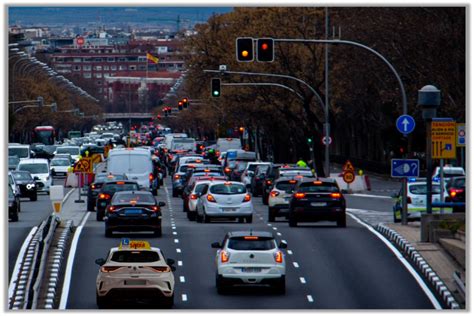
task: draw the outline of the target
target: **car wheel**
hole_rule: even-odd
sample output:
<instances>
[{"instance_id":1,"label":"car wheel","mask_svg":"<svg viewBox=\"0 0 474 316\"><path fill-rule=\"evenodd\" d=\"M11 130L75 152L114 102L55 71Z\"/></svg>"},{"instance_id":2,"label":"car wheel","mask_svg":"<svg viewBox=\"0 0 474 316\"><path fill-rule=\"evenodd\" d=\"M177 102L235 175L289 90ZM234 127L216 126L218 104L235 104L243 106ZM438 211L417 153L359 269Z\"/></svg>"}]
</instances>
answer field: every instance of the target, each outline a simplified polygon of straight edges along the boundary
<instances>
[{"instance_id":1,"label":"car wheel","mask_svg":"<svg viewBox=\"0 0 474 316\"><path fill-rule=\"evenodd\" d=\"M174 292L173 295L169 298L165 298L164 302L163 307L167 309L171 309L173 307L174 303Z\"/></svg>"},{"instance_id":2,"label":"car wheel","mask_svg":"<svg viewBox=\"0 0 474 316\"><path fill-rule=\"evenodd\" d=\"M208 215L204 212L203 213L203 222L206 223L210 223L210 219Z\"/></svg>"},{"instance_id":3,"label":"car wheel","mask_svg":"<svg viewBox=\"0 0 474 316\"><path fill-rule=\"evenodd\" d=\"M269 207L268 212L268 222L275 222L275 212L274 208Z\"/></svg>"},{"instance_id":4,"label":"car wheel","mask_svg":"<svg viewBox=\"0 0 474 316\"><path fill-rule=\"evenodd\" d=\"M105 237L112 237L112 230L111 229L107 229L106 227L105 232Z\"/></svg>"},{"instance_id":5,"label":"car wheel","mask_svg":"<svg viewBox=\"0 0 474 316\"><path fill-rule=\"evenodd\" d=\"M19 218L18 215L18 213L16 213L12 215L11 218L12 222L17 222Z\"/></svg>"},{"instance_id":6,"label":"car wheel","mask_svg":"<svg viewBox=\"0 0 474 316\"><path fill-rule=\"evenodd\" d=\"M172 192L172 196L174 197L178 197L178 193L177 190L173 189Z\"/></svg>"},{"instance_id":7,"label":"car wheel","mask_svg":"<svg viewBox=\"0 0 474 316\"><path fill-rule=\"evenodd\" d=\"M164 183L163 179L160 179L160 184L161 186L165 184Z\"/></svg>"},{"instance_id":8,"label":"car wheel","mask_svg":"<svg viewBox=\"0 0 474 316\"><path fill-rule=\"evenodd\" d=\"M245 218L247 224L248 223L252 223L253 219L253 217L251 216L249 216Z\"/></svg>"},{"instance_id":9,"label":"car wheel","mask_svg":"<svg viewBox=\"0 0 474 316\"><path fill-rule=\"evenodd\" d=\"M264 193L262 196L262 202L264 205L268 205L268 196Z\"/></svg>"},{"instance_id":10,"label":"car wheel","mask_svg":"<svg viewBox=\"0 0 474 316\"><path fill-rule=\"evenodd\" d=\"M344 213L344 217L343 215L337 222L337 226L340 227L346 227L346 217Z\"/></svg>"},{"instance_id":11,"label":"car wheel","mask_svg":"<svg viewBox=\"0 0 474 316\"><path fill-rule=\"evenodd\" d=\"M107 301L105 297L100 297L96 292L96 303L99 309L102 309L107 307Z\"/></svg>"},{"instance_id":12,"label":"car wheel","mask_svg":"<svg viewBox=\"0 0 474 316\"><path fill-rule=\"evenodd\" d=\"M218 275L216 275L216 286L218 294L225 294L227 291L227 287L222 276Z\"/></svg>"},{"instance_id":13,"label":"car wheel","mask_svg":"<svg viewBox=\"0 0 474 316\"><path fill-rule=\"evenodd\" d=\"M92 203L87 203L87 211L89 212L93 212L94 210L94 204Z\"/></svg>"},{"instance_id":14,"label":"car wheel","mask_svg":"<svg viewBox=\"0 0 474 316\"><path fill-rule=\"evenodd\" d=\"M285 276L282 276L276 281L275 286L275 290L277 294L285 294L286 290L286 283Z\"/></svg>"},{"instance_id":15,"label":"car wheel","mask_svg":"<svg viewBox=\"0 0 474 316\"><path fill-rule=\"evenodd\" d=\"M37 201L37 193L36 193L30 197L30 201Z\"/></svg>"},{"instance_id":16,"label":"car wheel","mask_svg":"<svg viewBox=\"0 0 474 316\"><path fill-rule=\"evenodd\" d=\"M162 235L162 228L160 225L160 227L154 230L154 236L157 237L161 237Z\"/></svg>"},{"instance_id":17,"label":"car wheel","mask_svg":"<svg viewBox=\"0 0 474 316\"><path fill-rule=\"evenodd\" d=\"M96 220L99 221L103 221L104 214L103 211L99 210L97 210L96 215Z\"/></svg>"},{"instance_id":18,"label":"car wheel","mask_svg":"<svg viewBox=\"0 0 474 316\"><path fill-rule=\"evenodd\" d=\"M289 218L289 226L291 227L295 227L297 226L297 222L295 214L294 216L290 211Z\"/></svg>"},{"instance_id":19,"label":"car wheel","mask_svg":"<svg viewBox=\"0 0 474 316\"><path fill-rule=\"evenodd\" d=\"M187 215L188 220L192 221L196 220L196 213L194 212L189 212L188 210Z\"/></svg>"},{"instance_id":20,"label":"car wheel","mask_svg":"<svg viewBox=\"0 0 474 316\"><path fill-rule=\"evenodd\" d=\"M240 223L244 223L244 219L245 218L241 217L239 218L238 219L239 224Z\"/></svg>"}]
</instances>

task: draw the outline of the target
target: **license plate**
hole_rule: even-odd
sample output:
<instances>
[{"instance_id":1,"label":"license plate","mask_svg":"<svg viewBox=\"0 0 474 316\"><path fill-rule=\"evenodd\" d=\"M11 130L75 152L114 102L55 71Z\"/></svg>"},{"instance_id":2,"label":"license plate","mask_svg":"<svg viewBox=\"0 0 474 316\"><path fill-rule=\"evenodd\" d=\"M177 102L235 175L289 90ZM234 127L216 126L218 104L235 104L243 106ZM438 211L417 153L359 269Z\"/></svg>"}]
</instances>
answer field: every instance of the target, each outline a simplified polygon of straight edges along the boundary
<instances>
[{"instance_id":1,"label":"license plate","mask_svg":"<svg viewBox=\"0 0 474 316\"><path fill-rule=\"evenodd\" d=\"M102 202L99 204L103 207L104 207L108 204L106 202Z\"/></svg>"},{"instance_id":2,"label":"license plate","mask_svg":"<svg viewBox=\"0 0 474 316\"><path fill-rule=\"evenodd\" d=\"M225 212L233 212L237 210L238 209L232 208L223 208L221 209Z\"/></svg>"},{"instance_id":3,"label":"license plate","mask_svg":"<svg viewBox=\"0 0 474 316\"><path fill-rule=\"evenodd\" d=\"M146 280L137 279L135 280L126 280L124 281L124 285L130 285L134 286L139 285L146 285Z\"/></svg>"},{"instance_id":4,"label":"license plate","mask_svg":"<svg viewBox=\"0 0 474 316\"><path fill-rule=\"evenodd\" d=\"M325 206L328 205L324 202L313 202L312 201L311 206L319 207L321 206Z\"/></svg>"},{"instance_id":5,"label":"license plate","mask_svg":"<svg viewBox=\"0 0 474 316\"><path fill-rule=\"evenodd\" d=\"M127 209L129 210L125 210L125 215L135 215L142 214L142 210L140 209Z\"/></svg>"},{"instance_id":6,"label":"license plate","mask_svg":"<svg viewBox=\"0 0 474 316\"><path fill-rule=\"evenodd\" d=\"M242 272L247 273L254 273L261 272L261 268L255 268L251 267L253 268L242 268Z\"/></svg>"}]
</instances>

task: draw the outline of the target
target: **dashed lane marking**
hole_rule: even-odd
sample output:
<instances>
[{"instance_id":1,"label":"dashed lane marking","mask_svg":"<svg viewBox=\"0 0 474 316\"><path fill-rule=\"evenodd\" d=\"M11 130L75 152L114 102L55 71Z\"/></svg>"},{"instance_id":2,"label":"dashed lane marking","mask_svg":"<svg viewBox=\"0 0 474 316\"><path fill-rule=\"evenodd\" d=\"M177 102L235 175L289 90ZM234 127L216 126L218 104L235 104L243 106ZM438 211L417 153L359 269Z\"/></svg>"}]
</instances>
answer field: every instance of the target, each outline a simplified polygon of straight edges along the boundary
<instances>
[{"instance_id":1,"label":"dashed lane marking","mask_svg":"<svg viewBox=\"0 0 474 316\"><path fill-rule=\"evenodd\" d=\"M174 239L174 243L179 243L179 239Z\"/></svg>"},{"instance_id":2,"label":"dashed lane marking","mask_svg":"<svg viewBox=\"0 0 474 316\"><path fill-rule=\"evenodd\" d=\"M290 256L291 255L294 253L290 250L287 250L287 252Z\"/></svg>"},{"instance_id":3,"label":"dashed lane marking","mask_svg":"<svg viewBox=\"0 0 474 316\"><path fill-rule=\"evenodd\" d=\"M306 281L304 277L301 277L299 278L301 283L304 284L306 284Z\"/></svg>"},{"instance_id":4,"label":"dashed lane marking","mask_svg":"<svg viewBox=\"0 0 474 316\"><path fill-rule=\"evenodd\" d=\"M180 276L180 281L181 283L185 283L185 277L184 276Z\"/></svg>"},{"instance_id":5,"label":"dashed lane marking","mask_svg":"<svg viewBox=\"0 0 474 316\"><path fill-rule=\"evenodd\" d=\"M277 227L273 227L273 230L277 230Z\"/></svg>"},{"instance_id":6,"label":"dashed lane marking","mask_svg":"<svg viewBox=\"0 0 474 316\"><path fill-rule=\"evenodd\" d=\"M178 261L178 266L182 266L183 264L183 262L182 261Z\"/></svg>"},{"instance_id":7,"label":"dashed lane marking","mask_svg":"<svg viewBox=\"0 0 474 316\"><path fill-rule=\"evenodd\" d=\"M173 233L172 231L173 235L177 235L177 232L174 231Z\"/></svg>"},{"instance_id":8,"label":"dashed lane marking","mask_svg":"<svg viewBox=\"0 0 474 316\"><path fill-rule=\"evenodd\" d=\"M182 301L184 302L188 300L188 298L186 294L182 294Z\"/></svg>"},{"instance_id":9,"label":"dashed lane marking","mask_svg":"<svg viewBox=\"0 0 474 316\"><path fill-rule=\"evenodd\" d=\"M177 248L176 251L177 253L181 253L181 249L179 248Z\"/></svg>"},{"instance_id":10,"label":"dashed lane marking","mask_svg":"<svg viewBox=\"0 0 474 316\"><path fill-rule=\"evenodd\" d=\"M281 236L283 235L279 232L277 232L278 237L279 236Z\"/></svg>"},{"instance_id":11,"label":"dashed lane marking","mask_svg":"<svg viewBox=\"0 0 474 316\"><path fill-rule=\"evenodd\" d=\"M267 226L271 227L272 225L273 224L267 223Z\"/></svg>"},{"instance_id":12,"label":"dashed lane marking","mask_svg":"<svg viewBox=\"0 0 474 316\"><path fill-rule=\"evenodd\" d=\"M293 262L293 266L296 268L299 268L299 264L297 262Z\"/></svg>"},{"instance_id":13,"label":"dashed lane marking","mask_svg":"<svg viewBox=\"0 0 474 316\"><path fill-rule=\"evenodd\" d=\"M307 298L308 302L313 303L314 301L313 297L311 295L307 295Z\"/></svg>"}]
</instances>

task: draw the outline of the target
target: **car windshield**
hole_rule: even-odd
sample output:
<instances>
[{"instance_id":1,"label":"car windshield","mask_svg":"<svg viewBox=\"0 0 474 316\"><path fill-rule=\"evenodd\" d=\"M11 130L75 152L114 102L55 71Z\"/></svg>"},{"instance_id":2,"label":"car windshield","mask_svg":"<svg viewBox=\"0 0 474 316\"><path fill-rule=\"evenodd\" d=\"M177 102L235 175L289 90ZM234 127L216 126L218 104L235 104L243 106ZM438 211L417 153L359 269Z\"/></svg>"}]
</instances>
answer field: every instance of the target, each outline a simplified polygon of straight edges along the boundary
<instances>
[{"instance_id":1,"label":"car windshield","mask_svg":"<svg viewBox=\"0 0 474 316\"><path fill-rule=\"evenodd\" d=\"M56 152L60 154L64 154L79 155L80 150L79 147L57 147Z\"/></svg>"},{"instance_id":2,"label":"car windshield","mask_svg":"<svg viewBox=\"0 0 474 316\"><path fill-rule=\"evenodd\" d=\"M409 190L411 194L418 195L426 195L427 191L427 185L425 184L414 184L409 186ZM440 186L441 185L437 185L433 184L432 187L432 194L440 194L441 191Z\"/></svg>"},{"instance_id":3,"label":"car windshield","mask_svg":"<svg viewBox=\"0 0 474 316\"><path fill-rule=\"evenodd\" d=\"M8 155L11 156L16 156L20 158L28 158L29 156L29 149L26 147L15 147L13 148L9 148L8 151Z\"/></svg>"},{"instance_id":4,"label":"car windshield","mask_svg":"<svg viewBox=\"0 0 474 316\"><path fill-rule=\"evenodd\" d=\"M110 192L112 193L120 191L137 191L140 189L139 188L138 184L134 183L125 183L121 184L117 183L107 183L103 186L102 191L106 192Z\"/></svg>"},{"instance_id":5,"label":"car windshield","mask_svg":"<svg viewBox=\"0 0 474 316\"><path fill-rule=\"evenodd\" d=\"M46 163L25 163L19 165L19 170L28 171L33 174L49 173L48 166Z\"/></svg>"},{"instance_id":6,"label":"car windshield","mask_svg":"<svg viewBox=\"0 0 474 316\"><path fill-rule=\"evenodd\" d=\"M262 251L274 249L276 248L276 243L274 239L269 237L263 238L265 237L248 236L243 237L235 237L229 239L227 247L234 250L262 250Z\"/></svg>"},{"instance_id":7,"label":"car windshield","mask_svg":"<svg viewBox=\"0 0 474 316\"><path fill-rule=\"evenodd\" d=\"M112 204L116 205L119 204L134 204L132 203L141 204L155 204L155 200L152 194L130 193L122 193L120 194L115 194L113 199Z\"/></svg>"},{"instance_id":8,"label":"car windshield","mask_svg":"<svg viewBox=\"0 0 474 316\"><path fill-rule=\"evenodd\" d=\"M33 179L30 173L28 172L12 172L12 174L15 180L31 180Z\"/></svg>"},{"instance_id":9,"label":"car windshield","mask_svg":"<svg viewBox=\"0 0 474 316\"><path fill-rule=\"evenodd\" d=\"M160 258L157 252L153 251L118 251L114 252L110 260L111 261L122 263L123 262L136 262L140 263L147 262L155 262L160 260Z\"/></svg>"},{"instance_id":10,"label":"car windshield","mask_svg":"<svg viewBox=\"0 0 474 316\"><path fill-rule=\"evenodd\" d=\"M223 195L244 194L246 191L245 185L228 183L224 183L222 184L218 184L211 186L210 191L211 193L216 194Z\"/></svg>"},{"instance_id":11,"label":"car windshield","mask_svg":"<svg viewBox=\"0 0 474 316\"><path fill-rule=\"evenodd\" d=\"M20 159L16 157L9 157L8 160L9 158L8 163L10 165L17 165L19 163Z\"/></svg>"},{"instance_id":12,"label":"car windshield","mask_svg":"<svg viewBox=\"0 0 474 316\"><path fill-rule=\"evenodd\" d=\"M52 160L51 161L51 166L69 166L70 164L69 160L65 159L54 159Z\"/></svg>"},{"instance_id":13,"label":"car windshield","mask_svg":"<svg viewBox=\"0 0 474 316\"><path fill-rule=\"evenodd\" d=\"M276 189L283 191L290 191L294 190L294 189L296 185L296 181L293 182L295 183L291 183L288 181L282 181L277 183L276 184Z\"/></svg>"},{"instance_id":14,"label":"car windshield","mask_svg":"<svg viewBox=\"0 0 474 316\"><path fill-rule=\"evenodd\" d=\"M298 189L298 192L309 193L319 192L328 193L335 192L339 192L339 190L336 184L328 183L324 183L318 184L311 182L307 183L302 183Z\"/></svg>"}]
</instances>

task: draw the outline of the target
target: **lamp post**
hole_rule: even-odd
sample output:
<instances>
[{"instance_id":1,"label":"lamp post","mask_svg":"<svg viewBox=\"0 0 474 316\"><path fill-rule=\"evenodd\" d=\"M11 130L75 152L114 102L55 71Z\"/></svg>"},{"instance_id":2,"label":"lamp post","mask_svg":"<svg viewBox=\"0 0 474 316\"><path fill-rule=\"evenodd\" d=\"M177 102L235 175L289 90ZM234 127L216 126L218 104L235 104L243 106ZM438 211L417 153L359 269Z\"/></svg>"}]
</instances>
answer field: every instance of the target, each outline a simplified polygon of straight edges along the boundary
<instances>
[{"instance_id":1,"label":"lamp post","mask_svg":"<svg viewBox=\"0 0 474 316\"><path fill-rule=\"evenodd\" d=\"M432 167L431 128L431 124L432 120L436 117L436 111L440 104L441 98L441 93L439 89L432 85L426 85L418 91L418 103L422 108L422 116L426 123L426 165L427 173L426 178L427 184L426 201L426 205L427 215L432 213Z\"/></svg>"}]
</instances>

